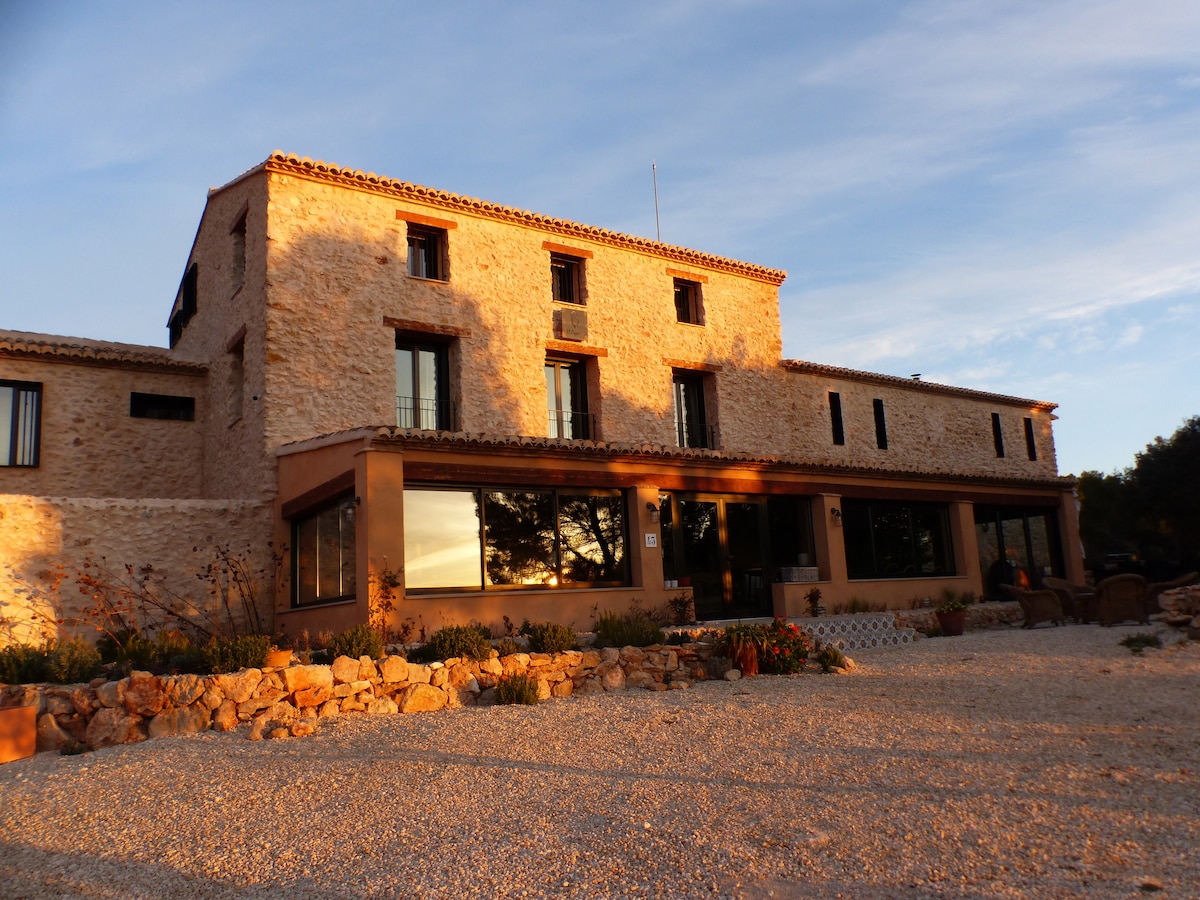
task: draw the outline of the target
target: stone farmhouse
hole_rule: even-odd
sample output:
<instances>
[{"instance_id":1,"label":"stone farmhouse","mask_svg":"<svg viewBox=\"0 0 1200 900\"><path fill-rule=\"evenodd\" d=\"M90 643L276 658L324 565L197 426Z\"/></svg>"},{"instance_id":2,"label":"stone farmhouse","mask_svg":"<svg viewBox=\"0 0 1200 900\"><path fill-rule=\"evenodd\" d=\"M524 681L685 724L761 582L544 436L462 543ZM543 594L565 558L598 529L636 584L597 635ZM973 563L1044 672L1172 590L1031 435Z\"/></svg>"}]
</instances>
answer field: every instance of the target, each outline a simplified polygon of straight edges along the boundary
<instances>
[{"instance_id":1,"label":"stone farmhouse","mask_svg":"<svg viewBox=\"0 0 1200 900\"><path fill-rule=\"evenodd\" d=\"M945 590L993 593L1000 582L1053 575L1083 581L1072 479L1056 474L1052 404L783 358L778 297L784 272L278 153L210 193L169 318L169 349L0 331L0 601L11 618L44 595L54 562L149 566L182 593L196 589L196 570L214 544L245 548L280 631L339 630L364 621L382 585L394 586L392 619L426 625L527 618L587 626L595 610L653 606L690 592L702 620L802 613L806 591L819 586L826 607L856 599L898 607Z\"/></svg>"}]
</instances>

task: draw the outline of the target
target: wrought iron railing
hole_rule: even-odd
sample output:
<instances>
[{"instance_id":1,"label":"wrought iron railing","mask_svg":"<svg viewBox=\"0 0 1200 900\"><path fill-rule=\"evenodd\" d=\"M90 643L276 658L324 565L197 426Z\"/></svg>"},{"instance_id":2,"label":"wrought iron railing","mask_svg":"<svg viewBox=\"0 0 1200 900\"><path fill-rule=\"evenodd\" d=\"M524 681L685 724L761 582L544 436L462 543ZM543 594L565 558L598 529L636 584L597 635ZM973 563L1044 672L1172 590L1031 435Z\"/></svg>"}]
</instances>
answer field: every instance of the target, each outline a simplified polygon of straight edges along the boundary
<instances>
[{"instance_id":1,"label":"wrought iron railing","mask_svg":"<svg viewBox=\"0 0 1200 900\"><path fill-rule=\"evenodd\" d=\"M715 449L717 444L717 430L715 426L695 423L686 423L676 420L677 443L681 447Z\"/></svg>"},{"instance_id":2,"label":"wrought iron railing","mask_svg":"<svg viewBox=\"0 0 1200 900\"><path fill-rule=\"evenodd\" d=\"M456 430L457 411L456 404L449 400L436 400L403 396L397 396L397 423L399 427L428 430Z\"/></svg>"},{"instance_id":3,"label":"wrought iron railing","mask_svg":"<svg viewBox=\"0 0 1200 900\"><path fill-rule=\"evenodd\" d=\"M596 433L594 414L579 412L565 412L560 410L549 412L549 434L550 438L593 440Z\"/></svg>"}]
</instances>

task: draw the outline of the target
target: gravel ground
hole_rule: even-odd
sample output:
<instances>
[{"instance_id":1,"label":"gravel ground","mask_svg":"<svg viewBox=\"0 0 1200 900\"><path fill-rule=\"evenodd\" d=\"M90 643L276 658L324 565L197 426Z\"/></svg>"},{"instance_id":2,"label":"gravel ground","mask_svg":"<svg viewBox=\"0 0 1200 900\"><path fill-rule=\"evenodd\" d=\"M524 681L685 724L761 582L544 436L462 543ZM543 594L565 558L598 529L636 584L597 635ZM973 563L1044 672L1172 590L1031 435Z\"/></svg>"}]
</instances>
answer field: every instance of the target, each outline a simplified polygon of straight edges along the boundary
<instances>
[{"instance_id":1,"label":"gravel ground","mask_svg":"<svg viewBox=\"0 0 1200 900\"><path fill-rule=\"evenodd\" d=\"M1134 657L1117 642L1140 628L1069 627L987 631L857 655L859 669L848 676L763 677L660 693L638 691L509 707L333 721L311 738L250 743L244 731L166 739L70 757L47 754L0 766L0 895L10 898L741 897L823 898L1030 897L1140 897L1148 879L1158 879L1166 897L1200 897L1200 642L1179 644Z\"/></svg>"}]
</instances>

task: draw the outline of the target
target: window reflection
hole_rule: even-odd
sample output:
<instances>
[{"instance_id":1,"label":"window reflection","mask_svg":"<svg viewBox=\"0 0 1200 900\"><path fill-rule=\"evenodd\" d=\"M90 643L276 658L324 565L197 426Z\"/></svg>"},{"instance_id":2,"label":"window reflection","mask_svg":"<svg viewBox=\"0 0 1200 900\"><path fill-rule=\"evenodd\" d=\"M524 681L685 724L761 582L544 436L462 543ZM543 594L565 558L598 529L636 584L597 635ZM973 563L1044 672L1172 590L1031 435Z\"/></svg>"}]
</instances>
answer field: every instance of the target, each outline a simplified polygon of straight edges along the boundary
<instances>
[{"instance_id":1,"label":"window reflection","mask_svg":"<svg viewBox=\"0 0 1200 900\"><path fill-rule=\"evenodd\" d=\"M478 589L481 577L480 521L476 491L410 490L405 490L405 582L408 589L457 587Z\"/></svg>"}]
</instances>

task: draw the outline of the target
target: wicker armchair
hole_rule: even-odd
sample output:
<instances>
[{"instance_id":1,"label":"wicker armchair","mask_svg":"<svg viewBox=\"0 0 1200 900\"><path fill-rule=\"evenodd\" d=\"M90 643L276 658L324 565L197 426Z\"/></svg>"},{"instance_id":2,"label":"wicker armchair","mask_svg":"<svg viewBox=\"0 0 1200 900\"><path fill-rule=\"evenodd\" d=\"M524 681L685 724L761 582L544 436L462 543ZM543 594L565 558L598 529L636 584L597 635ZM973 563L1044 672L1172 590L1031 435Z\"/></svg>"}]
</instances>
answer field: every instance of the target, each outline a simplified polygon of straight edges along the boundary
<instances>
[{"instance_id":1,"label":"wicker armchair","mask_svg":"<svg viewBox=\"0 0 1200 900\"><path fill-rule=\"evenodd\" d=\"M1052 621L1056 626L1064 623L1063 609L1059 596L1055 591L1046 589L1031 591L1025 591L1009 585L1001 584L1001 589L1020 604L1025 619L1022 628L1030 628L1044 621Z\"/></svg>"},{"instance_id":2,"label":"wicker armchair","mask_svg":"<svg viewBox=\"0 0 1200 900\"><path fill-rule=\"evenodd\" d=\"M1145 578L1140 575L1128 573L1111 576L1101 581L1096 587L1096 603L1100 624L1106 627L1129 620L1149 625L1147 598L1147 583Z\"/></svg>"},{"instance_id":3,"label":"wicker armchair","mask_svg":"<svg viewBox=\"0 0 1200 900\"><path fill-rule=\"evenodd\" d=\"M1160 595L1165 591L1181 587L1189 586L1200 580L1200 572L1190 572L1168 582L1157 582L1149 584L1146 595L1147 610L1150 615L1162 611L1159 602Z\"/></svg>"},{"instance_id":4,"label":"wicker armchair","mask_svg":"<svg viewBox=\"0 0 1200 900\"><path fill-rule=\"evenodd\" d=\"M1076 585L1064 579L1046 575L1042 580L1043 587L1054 591L1059 597L1065 615L1073 617L1080 623L1085 623L1097 620L1094 590L1090 587Z\"/></svg>"}]
</instances>

